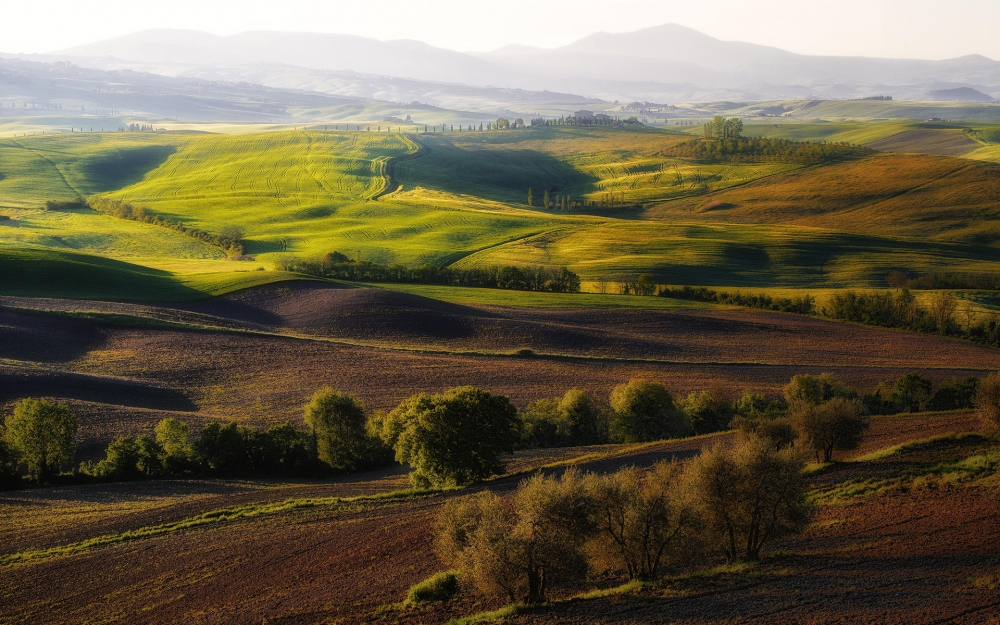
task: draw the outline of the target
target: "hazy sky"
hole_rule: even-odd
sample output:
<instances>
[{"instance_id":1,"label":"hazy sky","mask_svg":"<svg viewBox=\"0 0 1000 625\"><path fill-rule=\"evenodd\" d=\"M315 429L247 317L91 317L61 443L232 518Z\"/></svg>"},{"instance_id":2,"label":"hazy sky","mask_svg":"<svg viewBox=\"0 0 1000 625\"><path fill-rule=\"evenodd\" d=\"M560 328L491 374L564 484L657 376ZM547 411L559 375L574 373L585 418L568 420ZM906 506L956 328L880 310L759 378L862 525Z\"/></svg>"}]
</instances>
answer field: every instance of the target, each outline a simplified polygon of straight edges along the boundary
<instances>
[{"instance_id":1,"label":"hazy sky","mask_svg":"<svg viewBox=\"0 0 1000 625\"><path fill-rule=\"evenodd\" d=\"M382 39L412 38L455 50L483 51L514 43L548 47L563 45L596 31L625 32L668 22L682 24L722 39L749 41L807 54L855 55L939 59L976 53L1000 60L1000 41L994 26L1000 23L1000 0L609 0L509 0L494 2L475 0L0 0L0 52L46 52L150 28L189 28L225 35L248 30L312 31L355 34Z\"/></svg>"}]
</instances>

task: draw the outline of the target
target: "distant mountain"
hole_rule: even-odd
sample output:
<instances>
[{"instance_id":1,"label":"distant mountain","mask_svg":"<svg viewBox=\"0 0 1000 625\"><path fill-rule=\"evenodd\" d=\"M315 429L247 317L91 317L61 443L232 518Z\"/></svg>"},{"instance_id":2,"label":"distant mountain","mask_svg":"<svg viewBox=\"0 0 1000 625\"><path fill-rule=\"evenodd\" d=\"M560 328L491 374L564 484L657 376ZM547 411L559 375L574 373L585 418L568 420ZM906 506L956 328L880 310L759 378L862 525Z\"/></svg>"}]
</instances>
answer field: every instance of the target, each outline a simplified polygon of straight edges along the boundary
<instances>
[{"instance_id":1,"label":"distant mountain","mask_svg":"<svg viewBox=\"0 0 1000 625\"><path fill-rule=\"evenodd\" d=\"M974 89L967 87L960 88L936 90L928 92L928 99L938 101L961 102L993 102L994 98L991 96Z\"/></svg>"},{"instance_id":2,"label":"distant mountain","mask_svg":"<svg viewBox=\"0 0 1000 625\"><path fill-rule=\"evenodd\" d=\"M383 41L348 35L309 33L250 32L224 37L194 31L153 30L59 51L76 62L92 67L129 68L172 75L201 75L219 73L233 79L277 81L285 88L304 88L343 94L355 89L389 92L423 101L434 99L448 85L558 92L608 100L671 102L727 100L771 100L787 98L855 98L873 95L891 95L898 99L925 99L930 92L967 88L986 94L1000 92L1000 63L977 55L941 61L800 55L764 45L720 40L680 25L667 24L629 33L597 33L555 50L511 45L488 53L465 54L410 40ZM346 72L434 83L426 85L409 84L405 90L359 86L341 77L317 78L315 72ZM481 110L505 102L495 94L472 98ZM306 71L274 71L282 66L301 68Z\"/></svg>"}]
</instances>

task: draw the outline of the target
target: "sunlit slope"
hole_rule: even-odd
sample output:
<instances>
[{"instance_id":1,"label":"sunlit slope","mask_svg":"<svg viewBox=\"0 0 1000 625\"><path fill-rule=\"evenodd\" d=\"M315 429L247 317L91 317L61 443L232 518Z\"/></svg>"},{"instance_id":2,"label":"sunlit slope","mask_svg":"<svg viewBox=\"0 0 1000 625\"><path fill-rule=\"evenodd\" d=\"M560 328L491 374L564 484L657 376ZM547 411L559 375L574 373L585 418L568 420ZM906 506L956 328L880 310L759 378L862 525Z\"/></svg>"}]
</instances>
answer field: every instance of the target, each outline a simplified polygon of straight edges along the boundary
<instances>
[{"instance_id":1,"label":"sunlit slope","mask_svg":"<svg viewBox=\"0 0 1000 625\"><path fill-rule=\"evenodd\" d=\"M279 272L236 271L186 274L180 275L139 265L86 254L52 250L28 249L0 249L0 295L15 296L99 299L122 301L182 301L206 298L245 288L282 280L295 279L295 275Z\"/></svg>"},{"instance_id":2,"label":"sunlit slope","mask_svg":"<svg viewBox=\"0 0 1000 625\"><path fill-rule=\"evenodd\" d=\"M606 278L613 280L643 272L651 272L661 284L813 287L885 286L885 276L895 268L913 271L1000 272L1000 249L982 245L949 243L856 234L794 226L672 223L615 220L588 226L570 226L486 250L462 259L457 265L464 267L525 263L569 266L587 279Z\"/></svg>"},{"instance_id":3,"label":"sunlit slope","mask_svg":"<svg viewBox=\"0 0 1000 625\"><path fill-rule=\"evenodd\" d=\"M93 194L133 184L168 158L188 138L182 135L134 133L68 133L61 135L52 135L0 140L0 214L10 219L0 221L0 246L7 248L50 248L56 250L85 252L115 258L172 258L207 259L224 257L220 249L172 230L104 215L86 208L77 208L49 211L44 209L46 201L80 200Z\"/></svg>"},{"instance_id":4,"label":"sunlit slope","mask_svg":"<svg viewBox=\"0 0 1000 625\"><path fill-rule=\"evenodd\" d=\"M419 136L418 141L427 149L423 156L398 164L397 175L404 187L486 198L525 207L528 188L534 189L534 207L540 207L545 189L556 195L568 194L577 201L600 201L612 198L618 203L630 204L681 197L729 187L801 167L792 163L703 164L668 156L671 146L690 139L687 135L645 128L632 130L604 127L583 128L544 127L504 132L470 132Z\"/></svg>"},{"instance_id":5,"label":"sunlit slope","mask_svg":"<svg viewBox=\"0 0 1000 625\"><path fill-rule=\"evenodd\" d=\"M419 147L404 135L372 132L312 132L296 131L233 136L206 136L188 141L141 182L107 195L139 205L210 232L217 232L228 225L244 227L250 254L286 253L310 256L335 250L383 261L418 262L476 250L544 230L551 219L518 214L498 204L478 202L474 207L450 197L437 202L426 199L401 202L394 193L375 199L386 188L389 159L414 155Z\"/></svg>"},{"instance_id":6,"label":"sunlit slope","mask_svg":"<svg viewBox=\"0 0 1000 625\"><path fill-rule=\"evenodd\" d=\"M0 139L0 208L38 208L47 200L68 200L84 198L92 194L120 188L141 180L144 175L164 162L188 138L183 135L134 133L64 133L66 134L4 139Z\"/></svg>"},{"instance_id":7,"label":"sunlit slope","mask_svg":"<svg viewBox=\"0 0 1000 625\"><path fill-rule=\"evenodd\" d=\"M701 198L661 204L647 211L647 217L671 220L681 219L736 223L799 225L888 237L917 237L937 241L958 241L976 243L992 243L1000 239L1000 166L963 159L920 155L878 154L864 159L805 169L764 179L739 188L717 192Z\"/></svg>"}]
</instances>

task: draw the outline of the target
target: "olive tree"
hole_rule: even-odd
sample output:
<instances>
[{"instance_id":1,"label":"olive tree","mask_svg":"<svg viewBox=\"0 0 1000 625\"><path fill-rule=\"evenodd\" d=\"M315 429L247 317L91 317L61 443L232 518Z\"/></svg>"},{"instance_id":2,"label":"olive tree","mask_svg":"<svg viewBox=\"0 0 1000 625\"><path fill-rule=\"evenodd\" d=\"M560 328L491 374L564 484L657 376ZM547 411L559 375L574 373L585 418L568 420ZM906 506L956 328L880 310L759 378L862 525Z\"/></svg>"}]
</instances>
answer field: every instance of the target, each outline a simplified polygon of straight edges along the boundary
<instances>
[{"instance_id":1,"label":"olive tree","mask_svg":"<svg viewBox=\"0 0 1000 625\"><path fill-rule=\"evenodd\" d=\"M615 568L624 570L630 580L655 580L661 566L688 560L700 547L700 518L685 490L680 463L659 462L645 477L634 466L605 476L590 475L587 479L589 490L593 499L594 523L598 533L595 541L598 553L605 554Z\"/></svg>"},{"instance_id":2,"label":"olive tree","mask_svg":"<svg viewBox=\"0 0 1000 625\"><path fill-rule=\"evenodd\" d=\"M560 478L537 476L521 482L511 503L494 494L486 493L446 505L439 519L437 547L439 555L445 562L458 568L477 590L487 595L504 597L513 602L538 603L545 600L547 590L558 584L582 578L586 574L588 565L583 546L592 534L591 517L591 502L579 472L569 470Z\"/></svg>"},{"instance_id":3,"label":"olive tree","mask_svg":"<svg viewBox=\"0 0 1000 625\"><path fill-rule=\"evenodd\" d=\"M46 483L52 474L60 472L61 467L72 460L75 452L74 440L77 428L76 417L67 405L39 399L25 399L16 404L13 414L6 418L7 438L13 449L27 467L29 475L39 483Z\"/></svg>"},{"instance_id":4,"label":"olive tree","mask_svg":"<svg viewBox=\"0 0 1000 625\"><path fill-rule=\"evenodd\" d=\"M473 387L456 387L442 394L420 394L407 399L391 412L379 418L372 426L383 442L395 450L396 461L412 466L411 480L418 486L453 486L469 484L503 472L506 466L500 459L501 454L512 452L520 436L520 422L515 408L506 397Z\"/></svg>"},{"instance_id":5,"label":"olive tree","mask_svg":"<svg viewBox=\"0 0 1000 625\"><path fill-rule=\"evenodd\" d=\"M863 405L859 400L835 397L828 401L815 405L800 404L793 407L792 422L801 439L815 452L817 461L831 462L834 450L852 450L859 446L870 424L867 416L863 414Z\"/></svg>"},{"instance_id":6,"label":"olive tree","mask_svg":"<svg viewBox=\"0 0 1000 625\"><path fill-rule=\"evenodd\" d=\"M663 385L642 379L633 379L627 383L614 388L610 397L610 403L614 412L611 426L615 437L626 443L643 442L686 435L690 429L688 422L684 413L676 408L672 396Z\"/></svg>"},{"instance_id":7,"label":"olive tree","mask_svg":"<svg viewBox=\"0 0 1000 625\"><path fill-rule=\"evenodd\" d=\"M687 470L691 491L698 501L708 534L730 562L741 559L758 560L764 547L769 543L783 536L800 531L808 521L808 510L805 500L806 484L802 474L803 462L797 451L789 447L778 451L770 440L751 434L741 436L731 447L717 446L690 461Z\"/></svg>"}]
</instances>

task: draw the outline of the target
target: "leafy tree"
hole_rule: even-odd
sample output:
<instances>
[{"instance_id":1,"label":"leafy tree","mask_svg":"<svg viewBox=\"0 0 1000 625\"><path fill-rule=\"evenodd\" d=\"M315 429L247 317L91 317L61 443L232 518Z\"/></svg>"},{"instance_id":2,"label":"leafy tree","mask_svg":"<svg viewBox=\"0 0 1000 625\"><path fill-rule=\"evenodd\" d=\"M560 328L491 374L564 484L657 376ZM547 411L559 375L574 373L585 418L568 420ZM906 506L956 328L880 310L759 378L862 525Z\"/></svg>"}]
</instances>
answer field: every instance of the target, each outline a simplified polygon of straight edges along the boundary
<instances>
[{"instance_id":1,"label":"leafy tree","mask_svg":"<svg viewBox=\"0 0 1000 625\"><path fill-rule=\"evenodd\" d=\"M693 494L698 502L711 540L717 544L730 562L742 559L753 561L758 560L764 547L775 540L804 529L809 517L805 499L806 484L802 474L803 462L794 449L776 450L770 440L751 434L740 437L733 447L718 446L689 461L687 470Z\"/></svg>"},{"instance_id":2,"label":"leafy tree","mask_svg":"<svg viewBox=\"0 0 1000 625\"><path fill-rule=\"evenodd\" d=\"M414 470L410 477L417 486L451 486L469 484L503 472L506 466L500 459L501 453L510 453L520 436L517 412L506 397L472 387L456 387L442 394L419 394L405 401L387 415L374 428L384 442L395 450L397 461L409 464Z\"/></svg>"},{"instance_id":3,"label":"leafy tree","mask_svg":"<svg viewBox=\"0 0 1000 625\"><path fill-rule=\"evenodd\" d=\"M16 469L17 458L14 450L8 442L6 432L4 428L0 425L0 484L9 481L13 481L17 474Z\"/></svg>"},{"instance_id":4,"label":"leafy tree","mask_svg":"<svg viewBox=\"0 0 1000 625\"><path fill-rule=\"evenodd\" d=\"M613 410L611 429L616 438L628 443L649 441L686 435L691 430L683 412L676 409L671 394L660 384L640 379L633 379L627 383L614 388L610 397L610 403Z\"/></svg>"},{"instance_id":5,"label":"leafy tree","mask_svg":"<svg viewBox=\"0 0 1000 625\"><path fill-rule=\"evenodd\" d=\"M354 470L366 463L368 440L366 429L366 418L363 406L360 400L351 395L335 391L328 387L316 392L305 409L305 422L310 428L313 434L319 459L333 468L340 470Z\"/></svg>"},{"instance_id":6,"label":"leafy tree","mask_svg":"<svg viewBox=\"0 0 1000 625\"><path fill-rule=\"evenodd\" d=\"M651 296L656 294L656 284L654 276L648 273L643 273L638 276L635 287L636 294L642 296Z\"/></svg>"},{"instance_id":7,"label":"leafy tree","mask_svg":"<svg viewBox=\"0 0 1000 625\"><path fill-rule=\"evenodd\" d=\"M604 476L588 475L588 487L594 500L594 517L598 538L597 543L599 551L609 555L614 563L625 571L630 580L651 580L656 578L662 565L690 561L693 553L699 551L701 525L699 517L685 491L680 464L660 462L644 477L634 468L629 468Z\"/></svg>"},{"instance_id":8,"label":"leafy tree","mask_svg":"<svg viewBox=\"0 0 1000 625\"><path fill-rule=\"evenodd\" d=\"M154 429L156 441L163 448L165 469L169 472L178 473L191 461L192 450L189 438L189 428L187 424L172 417L161 420Z\"/></svg>"},{"instance_id":9,"label":"leafy tree","mask_svg":"<svg viewBox=\"0 0 1000 625\"><path fill-rule=\"evenodd\" d=\"M894 386L892 396L894 402L900 411L911 412L920 411L924 409L931 398L932 382L916 373L912 372L904 375L897 380Z\"/></svg>"},{"instance_id":10,"label":"leafy tree","mask_svg":"<svg viewBox=\"0 0 1000 625\"><path fill-rule=\"evenodd\" d=\"M246 428L232 422L223 425L217 421L212 421L204 427L193 447L194 454L203 468L220 474L229 475L245 472L251 469L246 437Z\"/></svg>"},{"instance_id":11,"label":"leafy tree","mask_svg":"<svg viewBox=\"0 0 1000 625\"><path fill-rule=\"evenodd\" d=\"M994 373L981 380L976 396L976 408L978 409L984 430L990 435L1000 438L1000 375Z\"/></svg>"},{"instance_id":12,"label":"leafy tree","mask_svg":"<svg viewBox=\"0 0 1000 625\"><path fill-rule=\"evenodd\" d=\"M928 404L928 408L932 410L944 410L965 409L974 407L976 395L980 384L979 378L972 376L962 378L955 378L942 381Z\"/></svg>"},{"instance_id":13,"label":"leafy tree","mask_svg":"<svg viewBox=\"0 0 1000 625\"><path fill-rule=\"evenodd\" d=\"M527 192L527 204L530 208L534 206L534 193L533 188L529 188Z\"/></svg>"},{"instance_id":14,"label":"leafy tree","mask_svg":"<svg viewBox=\"0 0 1000 625\"><path fill-rule=\"evenodd\" d=\"M75 452L74 439L77 427L76 417L67 405L39 399L25 399L16 404L13 414L5 419L8 441L23 463L27 465L29 475L35 479L39 484L47 482L53 473L58 473L62 466L71 461Z\"/></svg>"},{"instance_id":15,"label":"leafy tree","mask_svg":"<svg viewBox=\"0 0 1000 625\"><path fill-rule=\"evenodd\" d=\"M869 420L863 413L862 403L856 399L848 399L841 397L834 398L817 405L798 404L793 410L792 421L801 438L815 451L818 461L822 455L823 462L831 462L833 450L847 450L856 449L860 444L869 425Z\"/></svg>"},{"instance_id":16,"label":"leafy tree","mask_svg":"<svg viewBox=\"0 0 1000 625\"><path fill-rule=\"evenodd\" d=\"M785 406L779 401L772 400L764 395L755 393L749 390L745 390L740 398L733 403L733 410L735 414L744 418L754 420L762 418L774 418L785 414Z\"/></svg>"},{"instance_id":17,"label":"leafy tree","mask_svg":"<svg viewBox=\"0 0 1000 625\"><path fill-rule=\"evenodd\" d=\"M128 480L143 477L157 477L163 474L164 467L163 460L165 454L163 448L151 437L147 435L137 437L123 436L111 442L106 451L106 457L98 463L94 469L94 475L105 478Z\"/></svg>"},{"instance_id":18,"label":"leafy tree","mask_svg":"<svg viewBox=\"0 0 1000 625\"><path fill-rule=\"evenodd\" d=\"M695 434L703 434L727 430L733 417L732 403L728 399L724 390L719 388L689 394L684 403L684 410L691 424Z\"/></svg>"},{"instance_id":19,"label":"leafy tree","mask_svg":"<svg viewBox=\"0 0 1000 625\"><path fill-rule=\"evenodd\" d=\"M550 191L546 188L543 193L543 207L547 208L551 208L551 204L552 206Z\"/></svg>"},{"instance_id":20,"label":"leafy tree","mask_svg":"<svg viewBox=\"0 0 1000 625\"><path fill-rule=\"evenodd\" d=\"M591 533L592 504L579 473L570 469L560 478L537 476L521 482L510 507L496 494L483 493L476 497L446 505L438 522L438 553L446 563L456 565L478 590L488 595L503 596L513 602L520 601L531 604L543 602L548 589L557 584L582 578L587 570L587 560L582 548Z\"/></svg>"},{"instance_id":21,"label":"leafy tree","mask_svg":"<svg viewBox=\"0 0 1000 625\"><path fill-rule=\"evenodd\" d=\"M560 399L555 400L545 399L539 400L528 405L522 417L522 436L525 443L532 447L548 447L586 445L596 444L603 441L600 411L589 396L581 390L571 389Z\"/></svg>"},{"instance_id":22,"label":"leafy tree","mask_svg":"<svg viewBox=\"0 0 1000 625\"><path fill-rule=\"evenodd\" d=\"M794 376L784 390L785 398L789 404L798 403L803 403L812 405L820 403L835 397L850 398L857 398L857 391L843 384L837 377L827 372L815 377L808 374L802 374Z\"/></svg>"}]
</instances>

